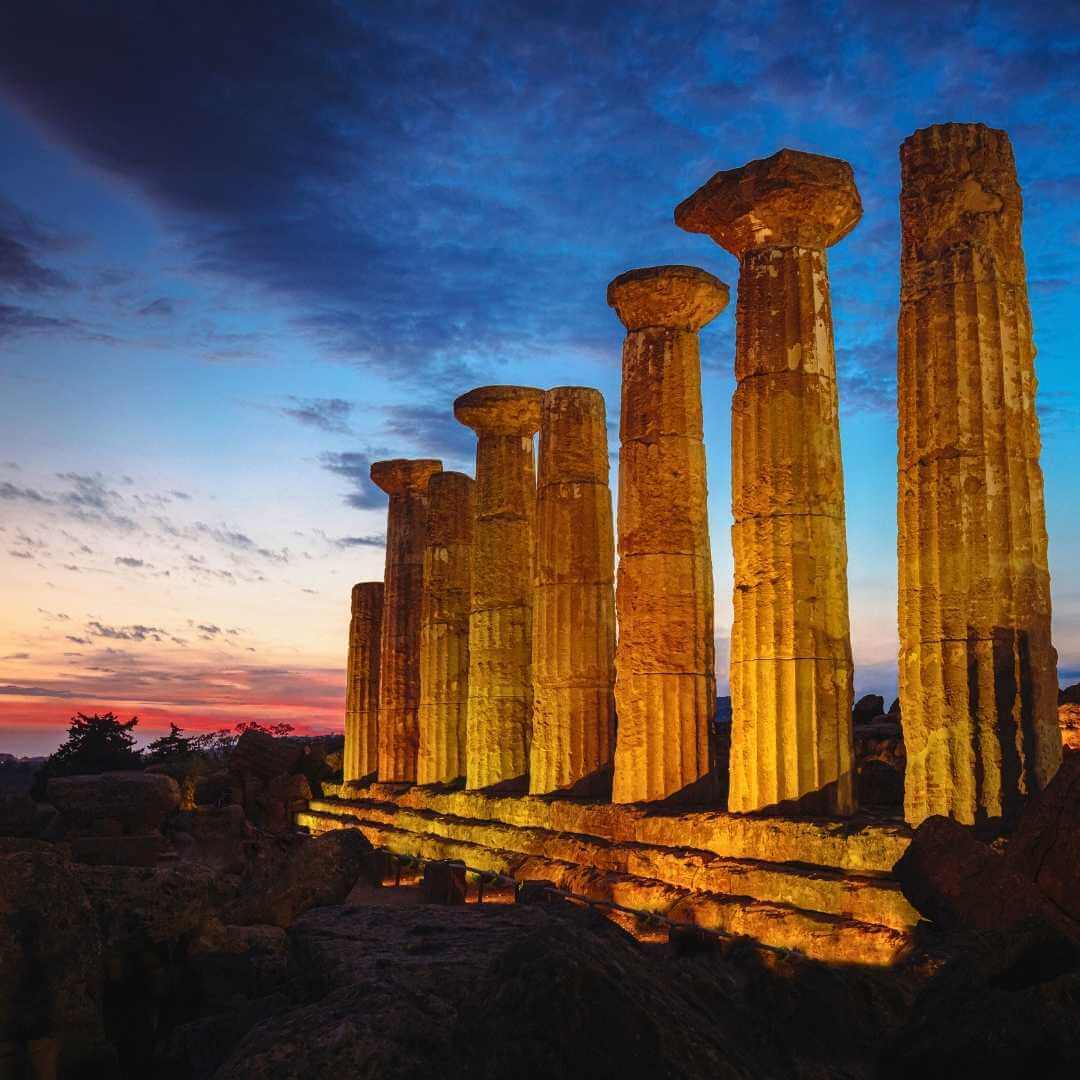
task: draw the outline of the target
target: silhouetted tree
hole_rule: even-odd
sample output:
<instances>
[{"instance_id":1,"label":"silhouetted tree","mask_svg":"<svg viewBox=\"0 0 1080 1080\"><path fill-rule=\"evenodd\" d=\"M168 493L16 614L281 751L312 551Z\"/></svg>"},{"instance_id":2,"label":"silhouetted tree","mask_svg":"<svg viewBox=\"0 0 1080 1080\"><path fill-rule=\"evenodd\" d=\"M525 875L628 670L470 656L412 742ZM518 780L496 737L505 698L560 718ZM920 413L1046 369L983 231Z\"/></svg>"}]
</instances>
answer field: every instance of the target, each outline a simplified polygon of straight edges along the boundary
<instances>
[{"instance_id":1,"label":"silhouetted tree","mask_svg":"<svg viewBox=\"0 0 1080 1080\"><path fill-rule=\"evenodd\" d=\"M44 797L46 784L51 777L139 769L142 765L142 755L135 747L133 731L139 722L137 716L124 723L111 711L105 714L86 715L79 712L72 718L68 731L68 739L47 760L35 776L32 795L39 799Z\"/></svg>"},{"instance_id":2,"label":"silhouetted tree","mask_svg":"<svg viewBox=\"0 0 1080 1080\"><path fill-rule=\"evenodd\" d=\"M156 763L174 758L187 756L198 750L197 739L189 738L184 736L180 727L171 721L169 734L152 741L146 747L145 754L151 761Z\"/></svg>"}]
</instances>

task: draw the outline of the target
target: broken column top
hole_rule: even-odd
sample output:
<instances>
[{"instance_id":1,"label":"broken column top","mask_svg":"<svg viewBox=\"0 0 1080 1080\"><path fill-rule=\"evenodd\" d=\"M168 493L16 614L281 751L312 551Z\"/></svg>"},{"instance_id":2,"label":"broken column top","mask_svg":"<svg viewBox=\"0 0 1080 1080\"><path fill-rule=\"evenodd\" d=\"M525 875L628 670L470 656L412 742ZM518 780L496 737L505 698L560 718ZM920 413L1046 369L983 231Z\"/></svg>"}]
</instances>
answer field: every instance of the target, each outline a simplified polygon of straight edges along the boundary
<instances>
[{"instance_id":1,"label":"broken column top","mask_svg":"<svg viewBox=\"0 0 1080 1080\"><path fill-rule=\"evenodd\" d=\"M751 249L781 246L794 246L821 250L836 243L851 231L861 218L862 208L851 165L841 160L784 148L772 156L750 162L741 168L720 172L675 208L675 223L686 231L705 233L738 258Z\"/></svg>"},{"instance_id":2,"label":"broken column top","mask_svg":"<svg viewBox=\"0 0 1080 1080\"><path fill-rule=\"evenodd\" d=\"M455 471L446 471L432 475L428 488L427 542L429 546L444 546L458 542L470 543L473 531L472 505L474 480L466 474Z\"/></svg>"},{"instance_id":3,"label":"broken column top","mask_svg":"<svg viewBox=\"0 0 1080 1080\"><path fill-rule=\"evenodd\" d=\"M442 461L435 459L391 459L372 463L370 471L371 480L381 489L389 494L424 493L431 476L442 471Z\"/></svg>"},{"instance_id":4,"label":"broken column top","mask_svg":"<svg viewBox=\"0 0 1080 1080\"><path fill-rule=\"evenodd\" d=\"M1022 199L1009 135L981 124L947 123L924 128L909 136L900 147L901 178L902 264L908 274L915 272L915 265L948 258L957 252L976 249L980 256L979 276L992 274L1020 284L1025 278L1021 235Z\"/></svg>"},{"instance_id":5,"label":"broken column top","mask_svg":"<svg viewBox=\"0 0 1080 1080\"><path fill-rule=\"evenodd\" d=\"M497 385L477 388L457 398L453 406L456 419L479 434L491 434L532 436L539 429L544 391L531 387Z\"/></svg>"},{"instance_id":6,"label":"broken column top","mask_svg":"<svg viewBox=\"0 0 1080 1080\"><path fill-rule=\"evenodd\" d=\"M351 610L354 615L368 610L375 604L381 605L384 585L383 581L374 581L370 582L358 583L353 586L351 594Z\"/></svg>"},{"instance_id":7,"label":"broken column top","mask_svg":"<svg viewBox=\"0 0 1080 1080\"><path fill-rule=\"evenodd\" d=\"M652 327L698 331L725 309L729 298L729 287L713 275L697 267L680 265L668 265L630 270L616 277L608 286L607 301L627 329L631 331Z\"/></svg>"},{"instance_id":8,"label":"broken column top","mask_svg":"<svg viewBox=\"0 0 1080 1080\"><path fill-rule=\"evenodd\" d=\"M542 487L554 483L607 483L609 471L605 402L600 390L584 387L556 387L546 392L544 399L538 484Z\"/></svg>"}]
</instances>

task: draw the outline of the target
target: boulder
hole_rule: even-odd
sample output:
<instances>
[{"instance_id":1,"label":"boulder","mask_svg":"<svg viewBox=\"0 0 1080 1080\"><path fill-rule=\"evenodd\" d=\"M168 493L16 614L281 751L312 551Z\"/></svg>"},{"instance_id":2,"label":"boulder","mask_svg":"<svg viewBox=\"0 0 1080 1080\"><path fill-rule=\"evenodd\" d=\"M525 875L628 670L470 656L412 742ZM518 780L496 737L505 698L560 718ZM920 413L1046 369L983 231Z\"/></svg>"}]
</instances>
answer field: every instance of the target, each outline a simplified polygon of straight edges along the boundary
<instances>
[{"instance_id":1,"label":"boulder","mask_svg":"<svg viewBox=\"0 0 1080 1080\"><path fill-rule=\"evenodd\" d=\"M1059 690L1059 704L1063 704L1080 705L1080 682Z\"/></svg>"},{"instance_id":2,"label":"boulder","mask_svg":"<svg viewBox=\"0 0 1080 1080\"><path fill-rule=\"evenodd\" d=\"M1030 918L1041 919L1068 937L1080 941L1080 924L1072 920L1052 903L998 851L977 839L971 829L945 817L932 815L919 825L909 846L893 869L907 900L926 918L944 930L987 930L1007 928Z\"/></svg>"},{"instance_id":3,"label":"boulder","mask_svg":"<svg viewBox=\"0 0 1080 1080\"><path fill-rule=\"evenodd\" d=\"M256 838L256 831L248 821L241 806L230 804L219 807L197 806L193 811L177 813L170 823L170 836L182 859L199 862L235 873L243 872L248 847Z\"/></svg>"},{"instance_id":4,"label":"boulder","mask_svg":"<svg viewBox=\"0 0 1080 1080\"><path fill-rule=\"evenodd\" d=\"M872 721L884 713L884 699L881 695L869 694L859 699L854 705L852 712L853 723L857 725Z\"/></svg>"},{"instance_id":5,"label":"boulder","mask_svg":"<svg viewBox=\"0 0 1080 1080\"><path fill-rule=\"evenodd\" d=\"M241 735L229 758L229 768L233 773L250 775L266 782L277 775L294 773L304 755L304 745L282 738L277 738L265 732L248 730Z\"/></svg>"},{"instance_id":6,"label":"boulder","mask_svg":"<svg viewBox=\"0 0 1080 1080\"><path fill-rule=\"evenodd\" d=\"M897 807L902 805L906 755L900 724L893 718L884 716L867 723L862 723L854 728L857 797L859 805L868 806L877 805Z\"/></svg>"},{"instance_id":7,"label":"boulder","mask_svg":"<svg viewBox=\"0 0 1080 1080\"><path fill-rule=\"evenodd\" d=\"M243 894L224 909L223 921L236 925L265 924L287 928L298 916L312 908L342 903L366 866L366 859L372 848L362 833L354 829L343 829L326 833L316 838L300 837L288 848L283 860L268 860L259 867L251 869L245 881Z\"/></svg>"},{"instance_id":8,"label":"boulder","mask_svg":"<svg viewBox=\"0 0 1080 1080\"><path fill-rule=\"evenodd\" d=\"M288 775L284 774L273 778L267 783L265 789L256 797L257 823L270 831L280 833L292 829L296 813L306 808L312 796L312 789L306 776L301 773Z\"/></svg>"},{"instance_id":9,"label":"boulder","mask_svg":"<svg viewBox=\"0 0 1080 1080\"><path fill-rule=\"evenodd\" d=\"M951 935L941 943L932 976L919 991L905 1025L884 1044L880 1074L887 1080L906 1080L911 1077L1024 1077L1063 1078L1076 1076L1080 1052L1080 948L1043 923L1033 922L1002 930Z\"/></svg>"},{"instance_id":10,"label":"boulder","mask_svg":"<svg viewBox=\"0 0 1080 1080\"><path fill-rule=\"evenodd\" d=\"M170 776L133 771L52 778L47 785L47 798L58 809L68 835L135 834L158 831L166 818L178 809L181 799L179 787Z\"/></svg>"},{"instance_id":11,"label":"boulder","mask_svg":"<svg viewBox=\"0 0 1080 1080\"><path fill-rule=\"evenodd\" d=\"M105 1038L102 1011L102 943L90 903L70 865L52 853L38 850L0 856L0 1044L7 1044L9 1075L31 1075L31 1062L37 1068L45 1058L54 1061L58 1077L116 1076L116 1054Z\"/></svg>"},{"instance_id":12,"label":"boulder","mask_svg":"<svg viewBox=\"0 0 1080 1080\"><path fill-rule=\"evenodd\" d=\"M1080 753L1066 753L1056 775L1043 791L1030 800L1007 847L1006 862L1010 869L1030 882L1059 910L1080 924Z\"/></svg>"},{"instance_id":13,"label":"boulder","mask_svg":"<svg viewBox=\"0 0 1080 1080\"><path fill-rule=\"evenodd\" d=\"M50 803L38 803L25 793L0 794L0 836L34 838L51 836L57 818L57 811Z\"/></svg>"}]
</instances>

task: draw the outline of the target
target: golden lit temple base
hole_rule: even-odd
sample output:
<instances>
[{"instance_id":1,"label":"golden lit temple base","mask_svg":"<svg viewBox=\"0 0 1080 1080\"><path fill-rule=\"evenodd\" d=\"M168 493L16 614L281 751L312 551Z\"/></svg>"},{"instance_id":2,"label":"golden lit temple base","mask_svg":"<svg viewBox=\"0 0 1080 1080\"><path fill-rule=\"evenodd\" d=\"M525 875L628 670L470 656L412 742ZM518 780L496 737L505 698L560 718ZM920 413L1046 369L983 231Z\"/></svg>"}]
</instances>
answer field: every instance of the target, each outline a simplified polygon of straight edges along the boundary
<instances>
[{"instance_id":1,"label":"golden lit temple base","mask_svg":"<svg viewBox=\"0 0 1080 1080\"><path fill-rule=\"evenodd\" d=\"M434 787L324 783L325 796L297 815L297 823L316 834L339 828L359 828L372 843L399 854L435 859L461 859L471 867L506 873L523 880L546 880L580 894L734 934L745 934L771 946L795 949L814 959L839 963L887 964L898 958L918 917L889 875L911 838L911 829L899 822L797 819L731 814L717 810L683 810L530 796L503 796Z\"/></svg>"}]
</instances>

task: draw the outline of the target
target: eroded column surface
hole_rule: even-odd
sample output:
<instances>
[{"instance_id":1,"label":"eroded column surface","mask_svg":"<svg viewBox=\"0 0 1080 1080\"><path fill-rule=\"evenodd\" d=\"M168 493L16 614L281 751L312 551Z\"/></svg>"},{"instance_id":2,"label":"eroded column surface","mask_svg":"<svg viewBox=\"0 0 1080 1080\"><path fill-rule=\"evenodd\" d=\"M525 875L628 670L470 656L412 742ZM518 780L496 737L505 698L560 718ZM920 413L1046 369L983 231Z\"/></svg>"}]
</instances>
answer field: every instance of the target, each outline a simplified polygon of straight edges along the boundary
<instances>
[{"instance_id":1,"label":"eroded column surface","mask_svg":"<svg viewBox=\"0 0 1080 1080\"><path fill-rule=\"evenodd\" d=\"M463 473L447 471L433 475L428 484L427 535L423 558L423 597L421 606L419 740L417 783L449 783L465 775L466 719L468 696L470 586L474 507L474 481Z\"/></svg>"},{"instance_id":2,"label":"eroded column surface","mask_svg":"<svg viewBox=\"0 0 1080 1080\"><path fill-rule=\"evenodd\" d=\"M528 771L532 705L531 662L533 577L536 501L533 438L539 426L543 391L533 388L509 386L479 387L454 401L454 416L477 434L475 510L469 629L469 696L467 714L466 784L470 790L521 779Z\"/></svg>"},{"instance_id":3,"label":"eroded column surface","mask_svg":"<svg viewBox=\"0 0 1080 1080\"><path fill-rule=\"evenodd\" d=\"M628 271L609 284L608 301L628 331L623 348L619 470L617 611L619 627L615 693L618 720L613 797L615 802L710 798L715 792L713 720L715 701L713 580L708 526L705 452L703 442L698 331L727 306L728 287L704 270L686 266L665 266Z\"/></svg>"},{"instance_id":4,"label":"eroded column surface","mask_svg":"<svg viewBox=\"0 0 1080 1080\"><path fill-rule=\"evenodd\" d=\"M343 780L348 781L360 780L377 773L378 747L378 720L380 641L384 582L366 582L354 585L351 592L351 613L347 654L345 737L343 757Z\"/></svg>"},{"instance_id":5,"label":"eroded column surface","mask_svg":"<svg viewBox=\"0 0 1080 1080\"><path fill-rule=\"evenodd\" d=\"M849 164L834 159L783 149L771 157L716 175L675 210L676 223L690 231L705 233L740 260L732 430L734 616L730 645L730 676L733 714L728 806L736 812L784 805L784 810L844 814L854 811L852 708L853 690L846 573L845 515L832 324L825 249L846 235L861 218L861 204Z\"/></svg>"},{"instance_id":6,"label":"eroded column surface","mask_svg":"<svg viewBox=\"0 0 1080 1080\"><path fill-rule=\"evenodd\" d=\"M1013 817L1024 794L1043 788L1061 762L1061 738L1056 719L1056 654L1051 643L1051 609L1033 341L1021 239L1022 200L1007 134L975 124L946 124L918 131L901 145L901 311L898 324L900 693L906 747L905 812L912 825L935 813L980 823Z\"/></svg>"},{"instance_id":7,"label":"eroded column surface","mask_svg":"<svg viewBox=\"0 0 1080 1080\"><path fill-rule=\"evenodd\" d=\"M532 662L534 704L530 764L530 792L537 794L570 789L579 794L595 794L609 784L614 738L614 658L615 642L614 545L605 405L600 391L581 387L559 387L544 393L540 426L537 511L537 547L533 609Z\"/></svg>"},{"instance_id":8,"label":"eroded column surface","mask_svg":"<svg viewBox=\"0 0 1080 1080\"><path fill-rule=\"evenodd\" d=\"M381 630L378 735L378 779L385 782L416 782L418 738L420 623L423 557L427 525L427 487L430 478L441 471L441 461L426 459L397 459L372 463L371 480L389 495L383 613Z\"/></svg>"}]
</instances>

